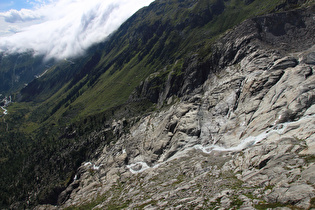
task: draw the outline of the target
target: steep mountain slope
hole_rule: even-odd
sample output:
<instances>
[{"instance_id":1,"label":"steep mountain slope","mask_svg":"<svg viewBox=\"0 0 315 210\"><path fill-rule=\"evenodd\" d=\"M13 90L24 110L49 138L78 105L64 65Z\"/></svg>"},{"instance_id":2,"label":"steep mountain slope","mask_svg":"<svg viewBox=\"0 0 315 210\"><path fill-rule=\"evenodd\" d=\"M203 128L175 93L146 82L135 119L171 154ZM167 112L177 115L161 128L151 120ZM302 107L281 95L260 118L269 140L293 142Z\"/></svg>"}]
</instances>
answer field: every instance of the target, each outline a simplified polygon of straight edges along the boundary
<instances>
[{"instance_id":1,"label":"steep mountain slope","mask_svg":"<svg viewBox=\"0 0 315 210\"><path fill-rule=\"evenodd\" d=\"M174 103L174 95L168 98L169 106L137 119L125 119L121 121L114 121L111 128L113 132L122 134L116 143L105 146L96 159L82 164L68 188L60 194L59 201L61 208L77 206L84 208L138 208L151 209L172 208L178 209L187 208L263 208L286 207L308 209L315 206L314 172L315 136L314 99L315 95L314 56L314 6L310 8L258 17L246 21L225 35L213 45L212 54L205 62L210 67L205 83L187 93L185 86L195 82L199 71L203 70L193 54L188 66L182 68L183 80L179 85L178 93L183 96ZM169 88L173 73L169 71L165 87L159 95L159 100L170 93ZM140 86L138 90L146 96L146 90L153 84L149 82ZM132 124L128 132L124 132L125 125ZM56 209L46 205L37 208Z\"/></svg>"},{"instance_id":2,"label":"steep mountain slope","mask_svg":"<svg viewBox=\"0 0 315 210\"><path fill-rule=\"evenodd\" d=\"M105 42L92 48L85 57L59 63L26 87L15 97L21 101L8 107L9 114L1 119L0 147L1 195L2 205L14 208L31 207L39 203L67 206L76 205L102 206L141 207L160 204L164 198L156 198L158 192L169 196L164 206L189 205L190 199L202 200L204 206L218 205L223 196L230 206L238 206L247 194L248 203L263 202L274 203L272 195L294 186L305 190L301 200L281 200L282 205L296 205L304 208L313 203L313 185L309 184L313 178L307 173L313 170L312 127L308 128L298 124L308 121L311 127L313 120L313 66L314 24L312 20L314 12L313 1L212 1L164 1L160 0L139 11L125 23ZM282 168L279 173L295 177L281 185L274 187L275 180L265 174L266 164L275 164L287 156L300 164ZM253 18L231 31L234 26L250 16L294 8L305 2L311 8ZM236 192L246 180L244 175L253 172L269 181L248 184L248 192ZM288 150L279 152L279 159L275 154L277 150L269 145L293 145ZM196 193L188 198L186 192L193 182ZM207 194L208 185L218 182L217 188ZM299 128L304 129L295 139L292 133L297 133ZM267 99L274 100L274 106L270 108ZM225 189L221 197L214 195ZM271 196L269 200L261 192ZM290 167L294 170L295 176L291 174ZM173 192L179 185L181 190ZM274 137L280 135L291 138ZM92 159L93 163L83 162ZM222 33L231 30L222 37ZM247 179L255 179L256 175Z\"/></svg>"},{"instance_id":3,"label":"steep mountain slope","mask_svg":"<svg viewBox=\"0 0 315 210\"><path fill-rule=\"evenodd\" d=\"M212 54L205 62L210 69L203 84L187 93L185 87L194 83L201 68L193 54L188 65L182 69L184 76L178 92L182 97L174 103L174 95L168 98L169 106L137 119L125 119L121 121L114 121L111 128L116 133L120 133L121 137L114 143L103 148L97 158L82 164L68 188L60 194L59 201L61 208L77 206L84 208L140 208L149 209L174 208L178 209L187 208L256 208L260 209L282 207L308 209L315 206L314 200L315 196L314 181L315 130L314 103L315 94L314 57L314 35L314 6L310 8L258 17L246 21L225 35L213 45ZM173 73L171 71L158 100L168 94ZM146 96L144 89L150 89L151 83L140 85L139 92ZM132 124L128 132L124 131L127 124ZM46 205L37 208L56 209Z\"/></svg>"},{"instance_id":4,"label":"steep mountain slope","mask_svg":"<svg viewBox=\"0 0 315 210\"><path fill-rule=\"evenodd\" d=\"M7 55L3 53L0 53L0 94L4 95L8 95L12 94L16 92L22 88L28 83L32 81L36 77L40 76L52 65L53 61L48 61L44 62L43 56L39 56L33 57L33 52L23 53L18 54Z\"/></svg>"},{"instance_id":5,"label":"steep mountain slope","mask_svg":"<svg viewBox=\"0 0 315 210\"><path fill-rule=\"evenodd\" d=\"M56 117L60 119L60 116L73 118L73 113L78 113L82 117L99 112L126 102L130 94L147 76L164 68L168 68L176 62L180 68L187 54L198 51L202 51L206 53L211 45L213 38L251 15L272 11L282 1L267 1L262 5L258 0L249 4L243 1L209 1L205 0L195 1L158 1L153 3L145 9L141 10L129 19L109 40L98 46L89 53L92 60L88 62L93 66L86 65L80 59L72 61L78 65L74 68L76 72L73 81L60 92L56 94L53 90L47 97L50 104L49 109L51 114L58 112ZM23 96L29 95L34 96L34 92L41 95L41 91L37 93L36 87L40 86L44 87L47 82L44 77L22 91ZM59 78L53 70L50 77ZM44 106L45 113L48 107ZM201 52L199 56L204 56ZM71 108L67 107L71 104Z\"/></svg>"}]
</instances>

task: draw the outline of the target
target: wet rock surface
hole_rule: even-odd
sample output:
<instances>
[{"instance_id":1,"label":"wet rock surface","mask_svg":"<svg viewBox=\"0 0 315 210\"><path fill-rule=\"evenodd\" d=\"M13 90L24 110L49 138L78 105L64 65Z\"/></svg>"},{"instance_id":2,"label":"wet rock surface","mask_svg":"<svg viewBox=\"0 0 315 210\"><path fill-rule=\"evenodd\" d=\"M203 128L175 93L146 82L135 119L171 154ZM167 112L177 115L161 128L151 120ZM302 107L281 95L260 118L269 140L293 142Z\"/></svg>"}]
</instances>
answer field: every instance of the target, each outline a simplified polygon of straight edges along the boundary
<instances>
[{"instance_id":1,"label":"wet rock surface","mask_svg":"<svg viewBox=\"0 0 315 210\"><path fill-rule=\"evenodd\" d=\"M300 22L292 22L294 14L289 13L281 14L289 19L283 18L283 31L277 31L272 27L272 16L246 21L240 26L227 34L217 44L220 48L221 59L216 67L220 71L210 71L202 85L188 92L182 91L183 96L176 102L164 107L159 110L139 119L118 141L105 147L99 158L83 164L78 170L74 181L60 196L60 208L95 202L95 208L106 208L110 206L129 209L140 208L148 209L219 208L223 209L236 208L246 209L280 207L295 207L305 209L314 208L315 188L315 92L314 59L315 47L314 37L310 39L309 34L314 32L313 9L308 11L300 12L297 18ZM306 40L307 44L285 49L285 46ZM272 45L271 41L280 40L282 36L283 45ZM245 33L243 27L249 28ZM56 207L44 206L47 209ZM293 33L296 29L300 34Z\"/></svg>"}]
</instances>

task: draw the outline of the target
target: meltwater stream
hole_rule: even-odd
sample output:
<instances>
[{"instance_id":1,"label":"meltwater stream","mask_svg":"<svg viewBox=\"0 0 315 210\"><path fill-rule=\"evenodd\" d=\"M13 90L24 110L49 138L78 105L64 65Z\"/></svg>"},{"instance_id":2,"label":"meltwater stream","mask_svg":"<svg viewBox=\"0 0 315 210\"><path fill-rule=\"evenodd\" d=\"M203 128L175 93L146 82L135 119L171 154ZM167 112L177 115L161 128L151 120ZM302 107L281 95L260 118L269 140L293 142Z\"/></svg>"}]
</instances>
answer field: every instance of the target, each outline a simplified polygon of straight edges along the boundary
<instances>
[{"instance_id":1,"label":"meltwater stream","mask_svg":"<svg viewBox=\"0 0 315 210\"><path fill-rule=\"evenodd\" d=\"M6 115L8 114L8 111L3 107L0 108L3 110L3 114Z\"/></svg>"},{"instance_id":2,"label":"meltwater stream","mask_svg":"<svg viewBox=\"0 0 315 210\"><path fill-rule=\"evenodd\" d=\"M194 148L197 149L202 150L202 152L209 154L212 152L210 151L225 151L229 152L236 151L234 152L240 151L254 145L259 142L268 137L273 131L268 130L256 136L250 136L244 139L236 146L230 147L226 147L215 145L214 144L209 146L195 145ZM278 133L280 132L274 131Z\"/></svg>"},{"instance_id":3,"label":"meltwater stream","mask_svg":"<svg viewBox=\"0 0 315 210\"><path fill-rule=\"evenodd\" d=\"M195 145L194 148L197 149L201 150L205 153L210 154L212 150L213 151L221 151L234 152L241 151L247 148L256 144L265 139L272 134L276 133L280 135L284 134L284 133L286 129L291 123L296 123L294 122L285 122L287 123L283 123L273 126L274 127L268 129L262 133L256 136L250 136L242 140L238 145L231 147L224 147L216 145L205 146L201 145ZM302 118L298 121L309 118L309 116L306 116Z\"/></svg>"},{"instance_id":4,"label":"meltwater stream","mask_svg":"<svg viewBox=\"0 0 315 210\"><path fill-rule=\"evenodd\" d=\"M1 105L1 109L3 110L3 115L7 115L8 113L7 109L4 107L7 107L11 102L12 104L12 99L10 95L9 98L6 97L0 102L5 104L2 106Z\"/></svg>"},{"instance_id":5,"label":"meltwater stream","mask_svg":"<svg viewBox=\"0 0 315 210\"><path fill-rule=\"evenodd\" d=\"M269 136L275 133L280 134L278 135L283 135L288 127L289 126L300 121L308 119L314 119L314 115L307 115L296 121L288 122L275 125L271 128L268 129L260 134L256 136L250 136L242 140L241 141L238 145L231 147L225 147L213 144L214 145L206 146L200 145L196 145L183 151L180 152L182 153L187 152L187 151L192 149L193 148L201 151L207 154L209 154L213 151L219 151L234 152L241 151L258 143L265 139ZM147 163L142 161L138 162L128 165L127 166L131 173L135 174L140 173L150 168L156 168L160 166L162 164L172 159L172 158L169 159L161 163L157 164L152 167L150 167Z\"/></svg>"},{"instance_id":6,"label":"meltwater stream","mask_svg":"<svg viewBox=\"0 0 315 210\"><path fill-rule=\"evenodd\" d=\"M199 150L207 154L209 154L213 151L218 151L235 152L240 151L254 145L259 142L265 139L270 135L275 132L281 134L283 133L286 127L284 124L280 129L272 130L274 129L269 129L266 131L256 136L250 136L241 141L237 146L229 147L224 147L216 145L204 146L199 144L192 147L192 148L188 148L181 153L183 153L194 148L194 149ZM145 162L142 161L138 162L128 165L127 166L131 173L135 174L140 173L150 168L156 168L160 165L172 159L171 157L170 159L162 163L160 163L151 167ZM279 126L276 127L280 127L280 124Z\"/></svg>"}]
</instances>

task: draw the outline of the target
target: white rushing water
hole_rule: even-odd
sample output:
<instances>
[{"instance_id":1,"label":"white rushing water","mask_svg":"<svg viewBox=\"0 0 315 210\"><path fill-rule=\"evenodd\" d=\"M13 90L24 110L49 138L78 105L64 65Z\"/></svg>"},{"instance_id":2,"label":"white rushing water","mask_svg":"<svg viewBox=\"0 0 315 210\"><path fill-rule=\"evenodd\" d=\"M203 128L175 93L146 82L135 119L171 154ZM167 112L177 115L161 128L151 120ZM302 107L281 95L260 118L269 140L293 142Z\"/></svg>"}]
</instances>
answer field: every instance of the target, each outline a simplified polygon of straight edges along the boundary
<instances>
[{"instance_id":1,"label":"white rushing water","mask_svg":"<svg viewBox=\"0 0 315 210\"><path fill-rule=\"evenodd\" d=\"M204 146L199 144L189 148L186 148L185 150L177 152L183 155L190 151L194 149L200 150L205 153L210 154L212 151L235 152L241 151L258 143L266 139L271 135L276 133L280 135L284 134L289 131L291 126L295 127L300 124L301 124L305 123L301 121L308 120L314 120L314 115L306 115L301 118L297 121L288 122L275 125L272 127L263 132L256 136L250 136L240 141L238 145L230 147L225 147L218 145L213 144L213 145L208 146ZM156 168L165 163L172 160L172 156L171 158L161 163L155 165L151 167L145 162L141 161L128 165L127 166L131 173L135 174L140 173L150 168Z\"/></svg>"},{"instance_id":2,"label":"white rushing water","mask_svg":"<svg viewBox=\"0 0 315 210\"><path fill-rule=\"evenodd\" d=\"M11 102L12 104L12 99L10 95L9 98L5 97L1 102L4 102L4 104L5 105L1 106L2 111L3 109L3 114L6 115L8 114L8 112L6 108L4 107L7 107Z\"/></svg>"},{"instance_id":3,"label":"white rushing water","mask_svg":"<svg viewBox=\"0 0 315 210\"><path fill-rule=\"evenodd\" d=\"M83 165L85 166L93 166L91 168L94 170L99 170L102 165L102 164L98 166L95 166L97 165L90 163L92 162L88 162Z\"/></svg>"},{"instance_id":4,"label":"white rushing water","mask_svg":"<svg viewBox=\"0 0 315 210\"><path fill-rule=\"evenodd\" d=\"M259 142L266 138L271 134L273 133L273 131L267 130L268 131L262 133L257 136L253 137L254 136L250 136L241 141L238 145L231 147L224 147L216 145L204 146L199 144L192 147L195 149L200 150L205 153L209 154L213 151L227 151L225 152L234 151L240 151L253 145L254 145ZM137 162L135 163L127 166L131 173L135 174L140 173L150 168L156 168L161 164L154 165L153 167L147 166L149 165L145 162ZM279 129L281 130L274 130L274 132L279 132L279 133L283 132L284 128ZM191 148L187 148L186 150L181 152L181 153L188 152L186 151L193 149ZM164 163L174 158L170 158L170 159L162 163Z\"/></svg>"},{"instance_id":5,"label":"white rushing water","mask_svg":"<svg viewBox=\"0 0 315 210\"><path fill-rule=\"evenodd\" d=\"M267 130L267 131L262 133L257 136L253 137L253 136L248 137L240 142L241 143L237 145L232 147L224 147L216 145L205 146L201 145L196 145L192 147L195 149L200 150L205 153L209 154L213 151L240 151L253 145L254 145L259 142L268 137L273 131ZM154 167L149 167L147 163L142 161L134 163L134 164L127 165L127 167L130 171L131 173L135 174L140 173L150 168L156 168L160 165L167 162L168 161L172 160L174 158L170 158L162 163L152 166ZM193 148L187 148L186 150L179 152L182 153L182 154L191 150ZM284 127L280 130L274 131L276 132L283 132Z\"/></svg>"},{"instance_id":6,"label":"white rushing water","mask_svg":"<svg viewBox=\"0 0 315 210\"><path fill-rule=\"evenodd\" d=\"M152 168L145 162L138 162L133 164L127 165L127 168L129 168L130 172L134 174L142 172L146 170L147 169Z\"/></svg>"},{"instance_id":7,"label":"white rushing water","mask_svg":"<svg viewBox=\"0 0 315 210\"><path fill-rule=\"evenodd\" d=\"M3 114L6 115L8 114L7 108L6 110L4 107L1 107L2 111L3 109Z\"/></svg>"},{"instance_id":8,"label":"white rushing water","mask_svg":"<svg viewBox=\"0 0 315 210\"><path fill-rule=\"evenodd\" d=\"M195 149L202 150L202 152L209 154L212 152L210 151L228 151L226 152L233 151L240 151L251 146L252 146L266 138L271 134L270 130L268 130L256 136L250 136L242 140L238 145L231 147L225 147L217 145L213 145L215 144L209 146L197 145L194 146Z\"/></svg>"},{"instance_id":9,"label":"white rushing water","mask_svg":"<svg viewBox=\"0 0 315 210\"><path fill-rule=\"evenodd\" d=\"M314 115L307 115L296 121L288 122L275 125L271 128L256 136L250 136L242 140L238 145L231 147L223 147L218 145L214 145L214 144L209 146L197 145L194 146L195 149L202 150L202 152L209 154L213 151L228 151L235 152L240 151L256 144L265 139L272 134L276 133L280 135L284 134L287 128L293 124L297 124L304 120L313 119L314 119Z\"/></svg>"}]
</instances>

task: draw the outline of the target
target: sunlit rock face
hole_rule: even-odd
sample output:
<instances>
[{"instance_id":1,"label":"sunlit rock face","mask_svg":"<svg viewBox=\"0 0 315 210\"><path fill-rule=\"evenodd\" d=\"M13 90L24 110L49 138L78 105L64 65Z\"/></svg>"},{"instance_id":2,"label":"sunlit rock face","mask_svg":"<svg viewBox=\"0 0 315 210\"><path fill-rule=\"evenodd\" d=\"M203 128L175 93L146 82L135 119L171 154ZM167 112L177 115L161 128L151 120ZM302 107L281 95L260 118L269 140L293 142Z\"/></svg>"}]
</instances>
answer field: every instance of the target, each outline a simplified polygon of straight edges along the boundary
<instances>
[{"instance_id":1,"label":"sunlit rock face","mask_svg":"<svg viewBox=\"0 0 315 210\"><path fill-rule=\"evenodd\" d=\"M314 163L315 147L315 96L314 55L315 51L313 14L311 10L265 16L246 21L217 41L214 57L220 58L212 68L202 84L190 91L178 90L183 95L179 98L169 94L160 94L166 105L157 111L137 119L125 119L133 123L129 131L116 142L104 148L98 159L81 165L72 184L59 197L61 207L80 205L94 201L97 208L105 208L112 205L131 209L136 208L157 209L173 207L179 209L189 207L198 209L216 207L229 208L238 207L245 208L281 206L292 206L307 209L314 205L315 189L315 167ZM281 32L273 30L272 25L277 19L284 27ZM114 132L124 129L123 122L113 122ZM293 18L300 21L297 25Z\"/></svg>"}]
</instances>

